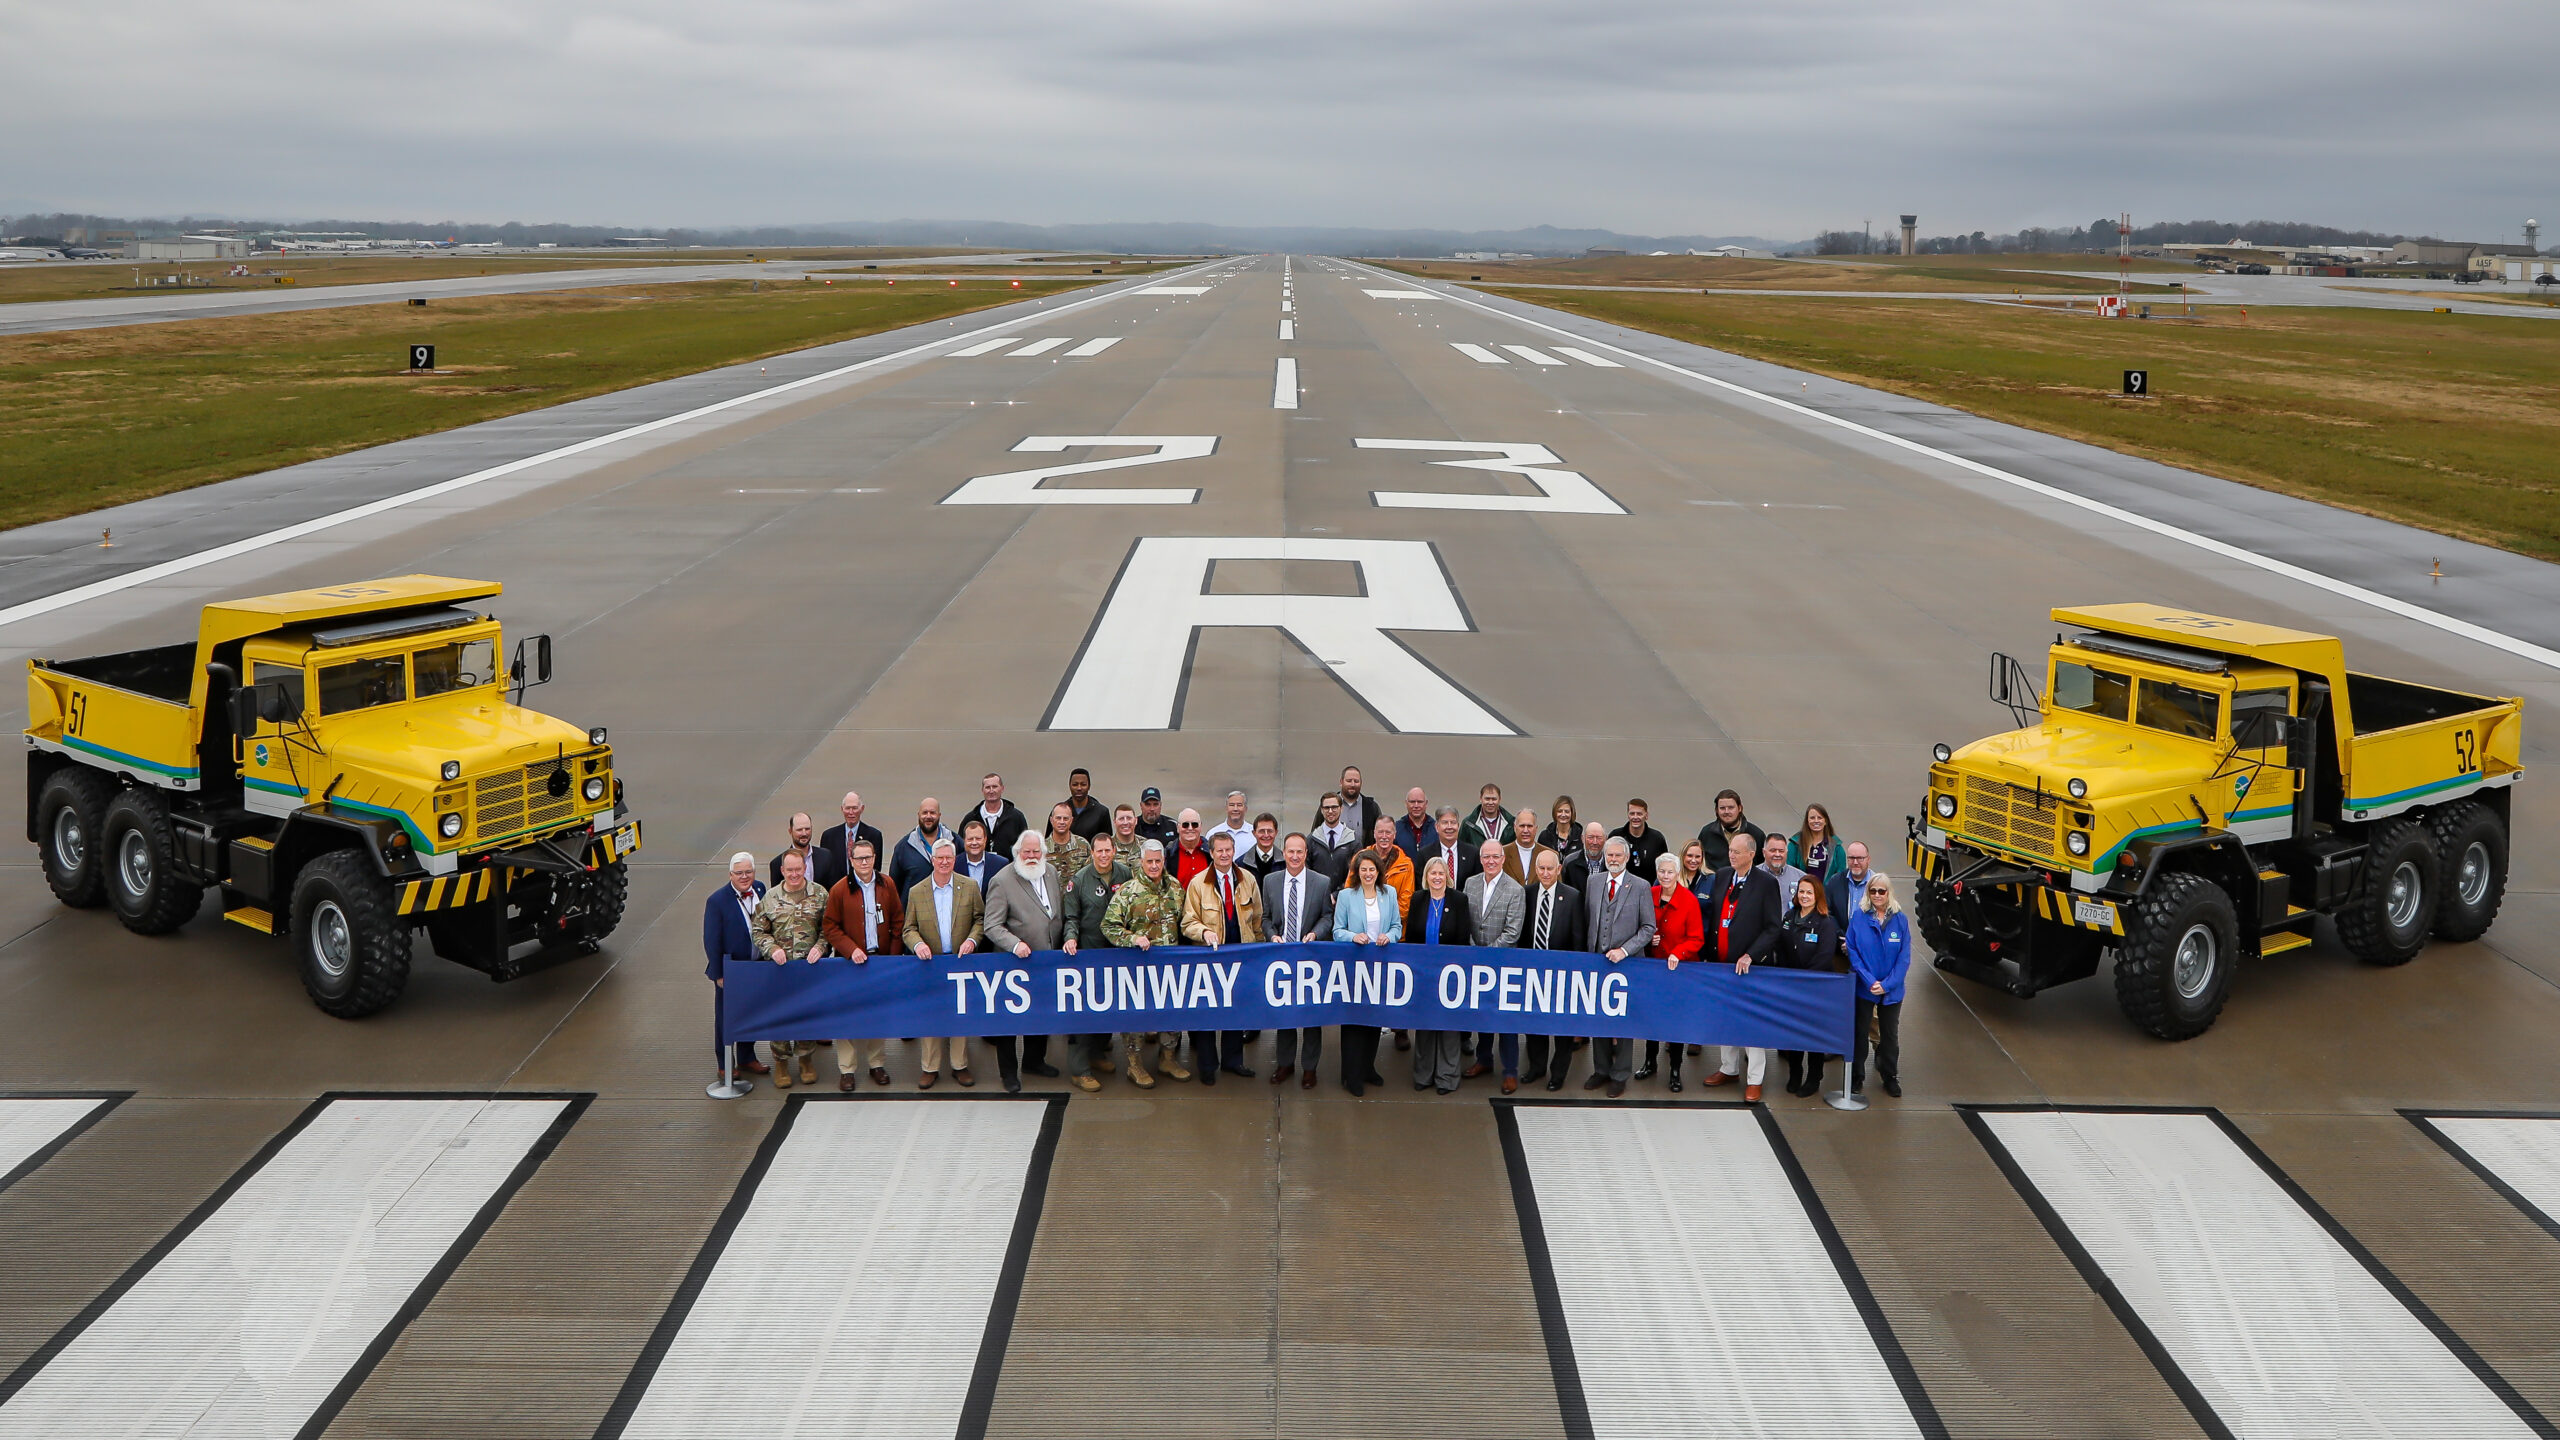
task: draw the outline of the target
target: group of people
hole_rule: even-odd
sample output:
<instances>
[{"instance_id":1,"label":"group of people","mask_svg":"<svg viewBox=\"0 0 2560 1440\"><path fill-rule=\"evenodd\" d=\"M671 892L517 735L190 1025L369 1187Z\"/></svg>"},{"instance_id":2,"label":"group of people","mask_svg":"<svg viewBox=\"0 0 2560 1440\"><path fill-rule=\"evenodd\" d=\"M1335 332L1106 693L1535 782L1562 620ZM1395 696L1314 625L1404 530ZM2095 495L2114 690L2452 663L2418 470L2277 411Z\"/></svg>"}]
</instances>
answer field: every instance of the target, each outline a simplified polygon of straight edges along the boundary
<instances>
[{"instance_id":1,"label":"group of people","mask_svg":"<svg viewBox=\"0 0 2560 1440\"><path fill-rule=\"evenodd\" d=\"M1167 817L1159 788L1145 787L1136 806L1103 804L1082 768L1036 828L991 772L955 828L932 797L919 803L915 826L891 844L868 822L859 792L842 797L842 822L818 832L809 814L791 816L788 847L762 866L746 851L731 857L728 884L707 897L702 928L709 977L720 984L723 964L907 955L926 963L976 954L1290 941L1521 947L1601 953L1609 959L1826 970L1852 974L1856 1001L1850 1088L1862 1085L1871 1044L1880 1087L1899 1097L1899 1017L1913 934L1892 886L1863 843L1841 839L1825 806L1810 804L1793 833L1761 829L1729 789L1695 838L1676 842L1653 826L1646 801L1629 799L1622 825L1582 819L1571 796L1557 796L1547 812L1507 808L1498 785L1486 784L1468 813L1409 789L1401 816L1386 814L1351 766L1319 801L1311 826L1291 833L1232 790L1215 825L1190 808ZM1667 1070L1667 1089L1682 1092L1688 1045L1616 1038L1394 1030L1394 1048L1411 1051L1413 1088L1453 1094L1465 1080L1498 1073L1503 1095L1530 1081L1563 1090L1577 1052L1591 1054L1585 1088L1615 1097ZM1259 1032L1191 1032L985 1037L1004 1089L1018 1093L1025 1071L1094 1091L1119 1071L1134 1085L1256 1075L1246 1060ZM730 1064L786 1087L818 1084L819 1040L769 1042L770 1065L739 1041ZM1339 1081L1353 1096L1381 1083L1378 1026L1336 1026ZM918 1088L975 1084L970 1036L922 1036ZM1277 1030L1269 1084L1317 1085L1323 1029ZM891 1085L884 1038L834 1038L838 1089ZM1772 1052L1727 1045L1699 1083L1761 1099ZM1834 1056L1778 1050L1792 1095L1815 1095Z\"/></svg>"}]
</instances>

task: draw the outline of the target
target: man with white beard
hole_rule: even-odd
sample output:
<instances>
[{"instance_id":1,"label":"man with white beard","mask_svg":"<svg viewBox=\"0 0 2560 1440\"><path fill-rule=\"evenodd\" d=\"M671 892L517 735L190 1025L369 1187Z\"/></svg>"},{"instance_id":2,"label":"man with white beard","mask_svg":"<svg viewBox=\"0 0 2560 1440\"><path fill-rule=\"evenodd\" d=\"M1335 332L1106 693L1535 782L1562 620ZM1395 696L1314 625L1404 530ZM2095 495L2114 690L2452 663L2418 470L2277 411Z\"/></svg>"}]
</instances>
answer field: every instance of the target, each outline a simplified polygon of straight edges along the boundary
<instances>
[{"instance_id":1,"label":"man with white beard","mask_svg":"<svg viewBox=\"0 0 2560 1440\"><path fill-rule=\"evenodd\" d=\"M984 931L990 946L1022 959L1037 951L1062 950L1071 955L1077 948L1074 937L1064 930L1065 901L1063 877L1045 861L1045 846L1038 832L1025 831L1015 840L1015 863L994 874L986 889ZM1001 1081L1006 1092L1020 1093L1022 1070L1053 1079L1062 1072L1046 1062L1049 1036L1024 1037L1017 1066L1016 1036L989 1037L997 1056ZM1100 1088L1087 1074L1078 1076L1079 1085L1089 1090Z\"/></svg>"}]
</instances>

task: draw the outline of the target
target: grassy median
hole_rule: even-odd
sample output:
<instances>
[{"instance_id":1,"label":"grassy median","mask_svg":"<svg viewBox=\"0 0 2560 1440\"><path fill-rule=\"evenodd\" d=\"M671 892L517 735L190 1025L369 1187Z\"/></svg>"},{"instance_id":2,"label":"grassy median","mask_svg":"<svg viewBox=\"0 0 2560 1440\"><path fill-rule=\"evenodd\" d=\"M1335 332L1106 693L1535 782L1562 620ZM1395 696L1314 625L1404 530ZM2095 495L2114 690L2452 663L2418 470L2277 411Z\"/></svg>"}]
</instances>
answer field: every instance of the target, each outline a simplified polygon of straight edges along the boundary
<instances>
[{"instance_id":1,"label":"grassy median","mask_svg":"<svg viewBox=\"0 0 2560 1440\"><path fill-rule=\"evenodd\" d=\"M1658 295L1514 290L1512 297L1846 380L2541 558L2560 559L2560 323L2530 318L2342 308L2198 306L2196 319L2100 320L2089 312L1952 301ZM2148 369L2153 398L2129 401L2119 393L2123 369Z\"/></svg>"},{"instance_id":2,"label":"grassy median","mask_svg":"<svg viewBox=\"0 0 2560 1440\"><path fill-rule=\"evenodd\" d=\"M916 247L781 247L766 249L653 250L501 255L461 251L408 254L266 254L238 261L79 263L38 263L0 268L0 303L206 293L210 291L271 293L278 290L517 274L593 268L626 269L731 263L758 258L776 261L880 262L973 251ZM163 285L167 276L186 277L188 285ZM235 266L252 272L245 276L230 275Z\"/></svg>"},{"instance_id":3,"label":"grassy median","mask_svg":"<svg viewBox=\"0 0 2560 1440\"><path fill-rule=\"evenodd\" d=\"M887 286L729 281L435 300L430 306L376 305L0 338L0 528L13 527L643 384L1089 285L1081 278ZM435 344L440 373L414 375L405 370L408 345Z\"/></svg>"}]
</instances>

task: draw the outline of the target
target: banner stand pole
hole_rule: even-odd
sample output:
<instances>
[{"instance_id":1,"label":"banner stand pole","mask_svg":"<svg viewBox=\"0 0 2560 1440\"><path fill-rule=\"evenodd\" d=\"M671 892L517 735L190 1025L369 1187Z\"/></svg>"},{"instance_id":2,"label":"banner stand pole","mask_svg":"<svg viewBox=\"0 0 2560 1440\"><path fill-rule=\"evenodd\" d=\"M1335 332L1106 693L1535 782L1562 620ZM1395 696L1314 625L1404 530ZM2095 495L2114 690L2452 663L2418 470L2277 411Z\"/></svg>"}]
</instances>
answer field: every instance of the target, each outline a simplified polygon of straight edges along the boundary
<instances>
[{"instance_id":1,"label":"banner stand pole","mask_svg":"<svg viewBox=\"0 0 2560 1440\"><path fill-rule=\"evenodd\" d=\"M1835 1109L1845 1111L1862 1111L1869 1108L1869 1101L1852 1087L1857 1068L1848 1056L1841 1056L1842 1068L1840 1088L1836 1094L1828 1094L1823 1097L1827 1105Z\"/></svg>"},{"instance_id":2,"label":"banner stand pole","mask_svg":"<svg viewBox=\"0 0 2560 1440\"><path fill-rule=\"evenodd\" d=\"M715 988L715 1047L721 1061L721 1078L705 1087L708 1098L727 1100L740 1099L755 1089L754 1080L733 1075L734 1047L721 1032L721 993Z\"/></svg>"}]
</instances>

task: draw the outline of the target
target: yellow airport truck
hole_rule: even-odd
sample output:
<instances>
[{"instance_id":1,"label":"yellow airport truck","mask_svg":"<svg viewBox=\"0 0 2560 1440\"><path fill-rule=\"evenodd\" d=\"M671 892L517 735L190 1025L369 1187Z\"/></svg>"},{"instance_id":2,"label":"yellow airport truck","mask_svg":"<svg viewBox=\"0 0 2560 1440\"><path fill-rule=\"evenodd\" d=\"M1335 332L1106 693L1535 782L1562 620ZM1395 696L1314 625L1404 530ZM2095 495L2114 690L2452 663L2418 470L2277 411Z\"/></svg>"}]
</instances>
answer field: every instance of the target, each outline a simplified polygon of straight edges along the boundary
<instances>
[{"instance_id":1,"label":"yellow airport truck","mask_svg":"<svg viewBox=\"0 0 2560 1440\"><path fill-rule=\"evenodd\" d=\"M2135 603L2051 611L2064 627L2047 657L2041 694L2021 662L1993 655L1990 689L2021 727L1959 748L1935 746L1923 814L1908 821L1919 927L1940 968L2021 996L2091 975L2110 951L2119 1006L2139 1026L2162 1039L2189 1039L2214 1023L2239 962L2308 945L2318 916L2330 915L2346 948L2371 965L2403 965L2433 936L2462 941L2484 934L2499 911L2507 876L2510 790L2519 778L2522 703L2348 672L2336 638Z\"/></svg>"},{"instance_id":2,"label":"yellow airport truck","mask_svg":"<svg viewBox=\"0 0 2560 1440\"><path fill-rule=\"evenodd\" d=\"M597 946L619 924L641 825L626 808L607 735L520 706L524 689L551 679L550 637L522 639L504 666L501 627L478 603L500 595L499 583L413 575L206 605L195 642L65 661L29 660L28 831L55 896L71 907L109 906L128 929L147 936L177 930L218 887L226 920L290 939L307 993L327 1013L353 1019L388 1007L406 986L415 930L425 928L435 953L504 981Z\"/></svg>"}]
</instances>

